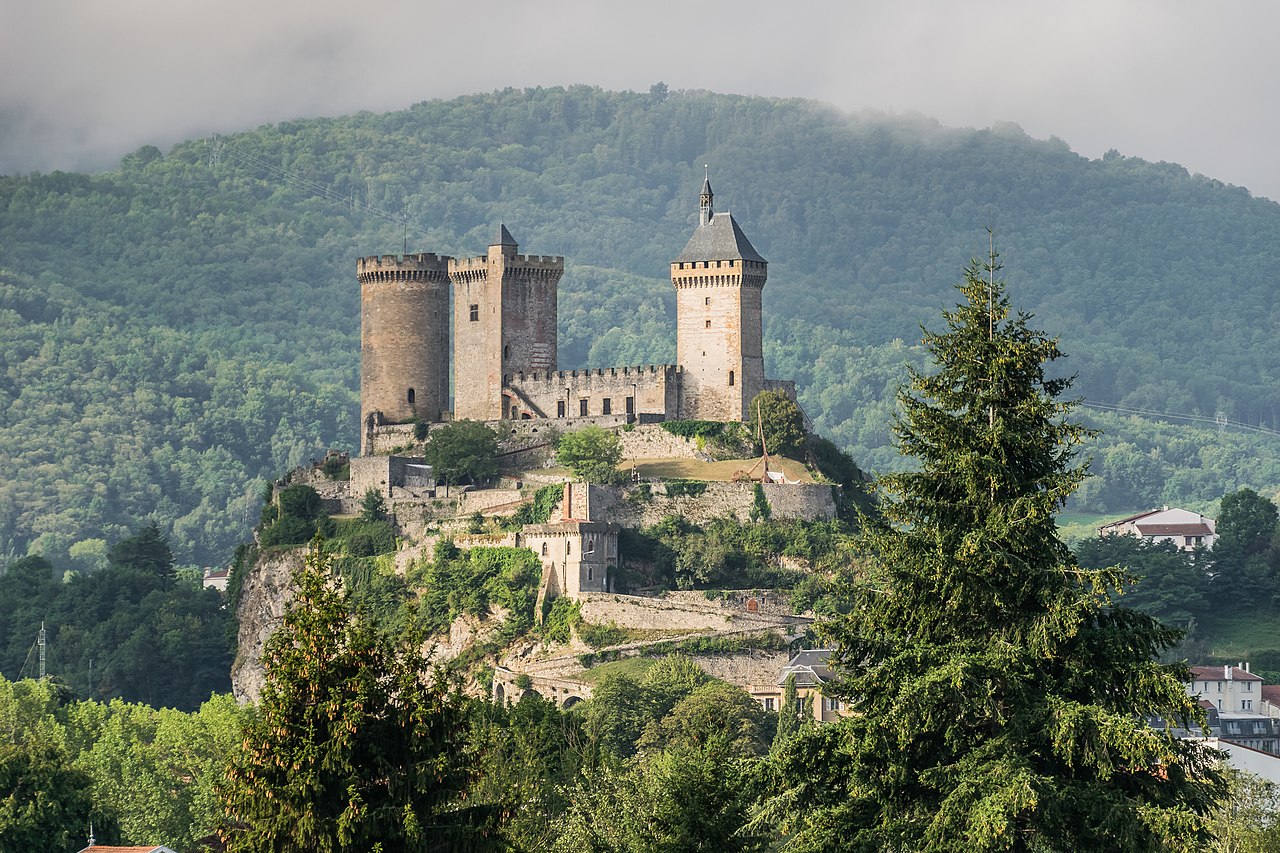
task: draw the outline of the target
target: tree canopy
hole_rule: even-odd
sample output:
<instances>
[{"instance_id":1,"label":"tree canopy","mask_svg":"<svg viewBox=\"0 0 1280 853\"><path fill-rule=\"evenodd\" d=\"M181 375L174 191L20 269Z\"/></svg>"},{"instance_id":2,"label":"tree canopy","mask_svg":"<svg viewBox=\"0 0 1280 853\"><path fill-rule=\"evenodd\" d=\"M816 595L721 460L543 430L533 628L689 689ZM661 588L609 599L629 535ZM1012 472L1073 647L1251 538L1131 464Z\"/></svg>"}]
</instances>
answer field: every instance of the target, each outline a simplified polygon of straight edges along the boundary
<instances>
[{"instance_id":1,"label":"tree canopy","mask_svg":"<svg viewBox=\"0 0 1280 853\"><path fill-rule=\"evenodd\" d=\"M282 628L269 640L266 656L266 682L256 718L247 727L244 750L235 756L223 794L228 817L223 832L230 851L304 850L330 853L385 850L436 851L473 849L486 835L487 810L470 807L464 801L475 774L475 760L464 743L465 711L461 697L450 691L438 672L433 675L420 650L408 644L396 650L352 612L346 595L336 587L323 551L314 548L293 580L297 591Z\"/></svg>"},{"instance_id":2,"label":"tree canopy","mask_svg":"<svg viewBox=\"0 0 1280 853\"><path fill-rule=\"evenodd\" d=\"M497 473L497 435L483 423L467 420L460 420L432 429L429 434L429 440L424 450L424 458L433 468L435 478L449 485L464 483L481 483L491 478Z\"/></svg>"},{"instance_id":3,"label":"tree canopy","mask_svg":"<svg viewBox=\"0 0 1280 853\"><path fill-rule=\"evenodd\" d=\"M593 424L560 436L556 452L557 462L571 469L576 478L589 483L606 484L615 482L620 478L616 468L622 457L621 441L615 433Z\"/></svg>"}]
</instances>

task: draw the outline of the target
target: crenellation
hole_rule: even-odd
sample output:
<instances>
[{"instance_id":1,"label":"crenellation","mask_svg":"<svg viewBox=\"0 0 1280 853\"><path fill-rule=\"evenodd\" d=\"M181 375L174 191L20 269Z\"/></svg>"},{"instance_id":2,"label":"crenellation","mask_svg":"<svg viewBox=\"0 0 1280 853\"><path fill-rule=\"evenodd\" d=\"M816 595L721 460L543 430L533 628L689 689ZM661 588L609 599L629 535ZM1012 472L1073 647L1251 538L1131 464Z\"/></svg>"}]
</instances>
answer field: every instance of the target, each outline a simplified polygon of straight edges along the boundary
<instances>
[{"instance_id":1,"label":"crenellation","mask_svg":"<svg viewBox=\"0 0 1280 853\"><path fill-rule=\"evenodd\" d=\"M681 418L742 420L754 395L769 385L763 373L761 291L767 279L767 262L757 254L728 213L713 213L709 184L704 186L700 222L687 246L671 264L671 280L677 295L677 356L675 363L560 369L558 362L558 284L566 266L563 255L519 254L517 242L503 225L485 254L459 258L431 253L373 256L357 260L357 272L362 289L362 374L362 423L368 441L385 424L453 418L485 421L623 419L628 422ZM450 365L453 377L453 404L450 410L447 398ZM447 342L450 316L454 335L451 357Z\"/></svg>"}]
</instances>

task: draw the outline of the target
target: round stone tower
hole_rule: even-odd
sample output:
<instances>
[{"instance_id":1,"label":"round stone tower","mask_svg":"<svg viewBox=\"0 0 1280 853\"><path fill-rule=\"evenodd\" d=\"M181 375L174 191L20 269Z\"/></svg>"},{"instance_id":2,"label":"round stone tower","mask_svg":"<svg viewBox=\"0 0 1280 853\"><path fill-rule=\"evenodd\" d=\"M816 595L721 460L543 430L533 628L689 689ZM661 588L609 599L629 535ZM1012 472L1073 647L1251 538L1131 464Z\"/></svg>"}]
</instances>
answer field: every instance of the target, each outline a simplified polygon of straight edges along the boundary
<instances>
[{"instance_id":1,"label":"round stone tower","mask_svg":"<svg viewBox=\"0 0 1280 853\"><path fill-rule=\"evenodd\" d=\"M404 423L416 417L429 422L440 421L447 407L449 378L449 348L450 288L448 272L449 258L426 252L402 257L391 255L360 258L357 262L357 275L361 288L361 439L365 442L374 423Z\"/></svg>"}]
</instances>

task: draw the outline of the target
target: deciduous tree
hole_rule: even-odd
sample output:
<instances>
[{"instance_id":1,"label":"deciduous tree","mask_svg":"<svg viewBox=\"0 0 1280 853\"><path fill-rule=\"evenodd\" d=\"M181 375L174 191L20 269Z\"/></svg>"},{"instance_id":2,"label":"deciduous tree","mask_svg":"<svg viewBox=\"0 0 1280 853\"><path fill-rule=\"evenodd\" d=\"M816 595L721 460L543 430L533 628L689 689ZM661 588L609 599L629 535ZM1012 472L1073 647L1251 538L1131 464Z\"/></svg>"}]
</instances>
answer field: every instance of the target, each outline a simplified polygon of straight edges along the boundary
<instances>
[{"instance_id":1,"label":"deciduous tree","mask_svg":"<svg viewBox=\"0 0 1280 853\"><path fill-rule=\"evenodd\" d=\"M557 448L557 458L560 463L573 471L575 477L589 483L606 484L614 482L619 478L616 467L622 458L621 442L615 433L594 425L590 425L581 429L561 435Z\"/></svg>"}]
</instances>

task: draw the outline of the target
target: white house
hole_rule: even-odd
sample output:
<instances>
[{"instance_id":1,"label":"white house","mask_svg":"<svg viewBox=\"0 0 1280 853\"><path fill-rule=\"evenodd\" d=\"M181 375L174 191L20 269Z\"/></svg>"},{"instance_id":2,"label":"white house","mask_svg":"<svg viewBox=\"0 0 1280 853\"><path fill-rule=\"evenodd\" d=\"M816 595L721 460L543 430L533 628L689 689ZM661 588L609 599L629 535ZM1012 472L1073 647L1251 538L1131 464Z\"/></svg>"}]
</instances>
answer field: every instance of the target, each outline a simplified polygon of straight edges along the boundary
<instances>
[{"instance_id":1,"label":"white house","mask_svg":"<svg viewBox=\"0 0 1280 853\"><path fill-rule=\"evenodd\" d=\"M1280 753L1280 738L1277 734L1276 722L1270 714L1271 704L1265 700L1262 678L1250 672L1245 662L1237 666L1190 666L1192 679L1186 688L1189 696L1198 698L1207 715L1211 733L1223 740L1272 754Z\"/></svg>"},{"instance_id":2,"label":"white house","mask_svg":"<svg viewBox=\"0 0 1280 853\"><path fill-rule=\"evenodd\" d=\"M1217 539L1215 520L1190 511L1166 506L1158 510L1153 510L1106 524L1098 527L1099 535L1130 535L1153 542L1170 541L1183 550L1192 550L1199 545L1211 550Z\"/></svg>"}]
</instances>

